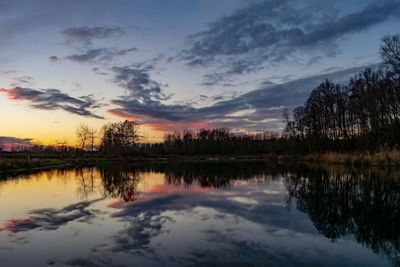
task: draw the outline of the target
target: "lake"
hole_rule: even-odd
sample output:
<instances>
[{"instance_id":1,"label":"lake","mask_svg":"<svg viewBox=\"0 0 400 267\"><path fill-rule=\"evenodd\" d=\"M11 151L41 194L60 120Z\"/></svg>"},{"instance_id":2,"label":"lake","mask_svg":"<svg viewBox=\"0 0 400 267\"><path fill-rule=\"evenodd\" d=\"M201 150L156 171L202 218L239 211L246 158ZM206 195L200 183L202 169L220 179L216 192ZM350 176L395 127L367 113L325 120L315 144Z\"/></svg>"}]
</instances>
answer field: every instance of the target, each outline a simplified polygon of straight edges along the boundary
<instances>
[{"instance_id":1,"label":"lake","mask_svg":"<svg viewBox=\"0 0 400 267\"><path fill-rule=\"evenodd\" d=\"M186 163L188 164L109 165L76 169L47 170L34 173L7 176L3 174L0 180L0 266L8 266L208 266L400 266L400 169L350 169L343 167L323 167L270 165L259 163Z\"/></svg>"}]
</instances>

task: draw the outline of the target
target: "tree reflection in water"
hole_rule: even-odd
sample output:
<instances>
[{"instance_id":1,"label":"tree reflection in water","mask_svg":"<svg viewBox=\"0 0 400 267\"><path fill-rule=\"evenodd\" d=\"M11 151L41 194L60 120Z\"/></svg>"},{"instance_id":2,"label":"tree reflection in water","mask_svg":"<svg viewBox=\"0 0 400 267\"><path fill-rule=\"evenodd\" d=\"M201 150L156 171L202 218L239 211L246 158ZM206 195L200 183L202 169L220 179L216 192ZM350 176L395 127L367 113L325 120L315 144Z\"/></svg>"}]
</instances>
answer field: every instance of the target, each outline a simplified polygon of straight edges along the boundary
<instances>
[{"instance_id":1,"label":"tree reflection in water","mask_svg":"<svg viewBox=\"0 0 400 267\"><path fill-rule=\"evenodd\" d=\"M260 163L222 164L194 164L170 164L123 166L119 165L105 166L80 170L60 170L47 172L50 180L56 177L63 179L75 175L79 183L78 193L82 198L86 198L97 189L105 196L112 198L120 198L127 202L137 200L140 193L138 187L143 173L158 173L164 175L165 183L170 185L188 187L194 186L224 189L246 181L257 182L269 182L283 179L288 191L287 208L294 207L303 212L307 213L318 231L326 237L334 241L347 236L354 237L358 242L371 249L377 254L386 255L396 265L400 267L400 170L392 169L380 169L372 168L361 170L356 169L311 167L296 165L297 166L268 165Z\"/></svg>"},{"instance_id":2,"label":"tree reflection in water","mask_svg":"<svg viewBox=\"0 0 400 267\"><path fill-rule=\"evenodd\" d=\"M139 193L137 188L139 181L139 177L140 171L136 169L132 169L121 166L115 166L111 167L104 167L99 169L101 177L103 182L104 192L105 196L113 198L121 198L126 202L135 200L139 197Z\"/></svg>"},{"instance_id":3,"label":"tree reflection in water","mask_svg":"<svg viewBox=\"0 0 400 267\"><path fill-rule=\"evenodd\" d=\"M366 171L352 170L334 170L306 168L286 176L288 192L291 200L295 200L297 209L308 214L319 232L333 241L345 236L353 236L360 243L372 249L375 253L387 255L396 266L400 266L400 177L399 170L370 170Z\"/></svg>"},{"instance_id":4,"label":"tree reflection in water","mask_svg":"<svg viewBox=\"0 0 400 267\"><path fill-rule=\"evenodd\" d=\"M136 189L141 172L151 172L164 173L166 182L173 185L189 187L194 185L203 187L218 188L228 188L238 181L267 182L284 177L288 192L288 208L293 204L301 211L307 213L319 232L333 241L346 236L353 236L360 243L370 248L376 253L388 256L395 265L399 265L400 247L400 170L393 170L371 169L364 171L353 169L332 169L301 166L267 166L263 164L248 163L240 164L177 164L133 167L127 169L122 167L100 169L106 195L114 197L122 197L126 201L136 200L138 193Z\"/></svg>"}]
</instances>

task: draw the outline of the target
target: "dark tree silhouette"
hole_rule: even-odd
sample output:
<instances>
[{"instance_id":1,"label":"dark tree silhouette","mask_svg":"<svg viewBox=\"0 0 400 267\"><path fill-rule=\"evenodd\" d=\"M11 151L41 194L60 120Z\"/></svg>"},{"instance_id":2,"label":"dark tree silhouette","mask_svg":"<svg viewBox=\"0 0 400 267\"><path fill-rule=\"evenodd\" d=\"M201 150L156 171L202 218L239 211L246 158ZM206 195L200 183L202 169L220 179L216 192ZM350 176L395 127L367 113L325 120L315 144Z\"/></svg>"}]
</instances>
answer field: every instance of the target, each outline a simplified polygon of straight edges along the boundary
<instances>
[{"instance_id":1,"label":"dark tree silhouette","mask_svg":"<svg viewBox=\"0 0 400 267\"><path fill-rule=\"evenodd\" d=\"M100 145L101 150L107 153L125 154L134 151L136 146L139 139L138 130L138 126L136 122L126 120L122 122L112 123L104 126L102 130L101 147Z\"/></svg>"},{"instance_id":2,"label":"dark tree silhouette","mask_svg":"<svg viewBox=\"0 0 400 267\"><path fill-rule=\"evenodd\" d=\"M386 255L396 266L400 266L400 229L397 225L400 221L400 189L399 172L391 170L371 170L367 172L356 170L346 170L342 171L321 169L311 169L305 168L287 176L287 186L290 197L290 201L295 203L296 207L303 212L307 213L320 233L334 241L342 237L352 235L360 243L371 249L376 253Z\"/></svg>"},{"instance_id":3,"label":"dark tree silhouette","mask_svg":"<svg viewBox=\"0 0 400 267\"><path fill-rule=\"evenodd\" d=\"M390 35L386 36L382 39L381 54L382 58L384 61L384 63L389 70L397 76L397 78L400 78L400 34L396 34L398 35L394 35L390 36Z\"/></svg>"},{"instance_id":4,"label":"dark tree silhouette","mask_svg":"<svg viewBox=\"0 0 400 267\"><path fill-rule=\"evenodd\" d=\"M292 120L285 111L284 116L287 123L286 130L292 139L301 140L309 151L344 150L364 149L375 150L386 144L392 147L399 143L400 138L400 40L400 35L384 37L381 52L384 63L384 69L375 71L368 69L352 78L346 86L326 81L313 90L304 105L294 109Z\"/></svg>"}]
</instances>

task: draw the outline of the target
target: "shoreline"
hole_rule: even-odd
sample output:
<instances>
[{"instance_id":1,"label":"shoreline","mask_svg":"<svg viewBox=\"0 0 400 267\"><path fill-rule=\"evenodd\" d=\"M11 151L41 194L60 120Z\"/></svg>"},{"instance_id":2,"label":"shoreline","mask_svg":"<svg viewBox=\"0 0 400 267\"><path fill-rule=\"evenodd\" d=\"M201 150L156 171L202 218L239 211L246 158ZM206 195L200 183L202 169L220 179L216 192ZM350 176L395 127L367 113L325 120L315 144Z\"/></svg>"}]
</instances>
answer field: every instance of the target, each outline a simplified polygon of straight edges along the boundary
<instances>
[{"instance_id":1,"label":"shoreline","mask_svg":"<svg viewBox=\"0 0 400 267\"><path fill-rule=\"evenodd\" d=\"M88 157L61 158L47 157L36 157L33 155L28 158L4 157L0 157L0 174L17 173L72 167L80 167L105 164L118 163L126 164L145 163L209 163L249 162L277 164L311 164L334 165L341 165L359 167L400 167L400 151L387 151L385 152L370 153L364 152L340 153L332 152L294 155L290 154L277 155L275 154L251 155L164 155L117 157L102 157L98 156Z\"/></svg>"}]
</instances>

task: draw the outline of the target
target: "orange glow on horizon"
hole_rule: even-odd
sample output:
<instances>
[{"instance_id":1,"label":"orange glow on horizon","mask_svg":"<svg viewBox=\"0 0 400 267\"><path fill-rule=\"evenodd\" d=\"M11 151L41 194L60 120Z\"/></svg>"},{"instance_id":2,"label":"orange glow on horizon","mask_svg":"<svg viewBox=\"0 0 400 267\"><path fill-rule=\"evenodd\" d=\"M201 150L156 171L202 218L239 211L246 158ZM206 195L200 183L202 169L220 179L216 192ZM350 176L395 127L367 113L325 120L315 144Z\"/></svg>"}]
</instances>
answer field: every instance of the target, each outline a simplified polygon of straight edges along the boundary
<instances>
[{"instance_id":1,"label":"orange glow on horizon","mask_svg":"<svg viewBox=\"0 0 400 267\"><path fill-rule=\"evenodd\" d=\"M212 123L204 121L169 121L161 120L153 122L149 119L150 122L146 122L141 125L145 125L153 131L160 132L164 134L167 133L171 133L175 131L191 130L189 129L195 130L216 127ZM124 113L117 109L109 109L108 113L119 118L130 120L138 121L138 122L142 121L146 121L147 118L145 118Z\"/></svg>"},{"instance_id":2,"label":"orange glow on horizon","mask_svg":"<svg viewBox=\"0 0 400 267\"><path fill-rule=\"evenodd\" d=\"M155 121L151 118L145 118L123 113L116 109L112 109L104 111L111 116L105 120L98 120L84 117L80 117L58 110L51 111L31 109L28 105L13 113L13 117L5 118L3 124L5 126L1 129L0 136L27 139L32 139L31 144L35 145L54 146L64 145L74 147L78 144L76 136L76 128L82 123L86 124L90 127L96 129L99 134L103 125L117 121L121 119L133 120L139 122L139 134L143 138L138 142L147 143L163 142L165 134L176 131L191 130L196 130L204 128L213 128L212 123L201 121L184 121L180 122L168 121ZM27 98L18 98L14 96L11 89L0 88L0 93L15 101L31 100ZM7 147L17 146L20 144L6 144ZM3 112L9 108L3 107Z\"/></svg>"},{"instance_id":3,"label":"orange glow on horizon","mask_svg":"<svg viewBox=\"0 0 400 267\"><path fill-rule=\"evenodd\" d=\"M116 109L110 109L106 111L108 112L108 113L116 117L118 117L122 119L125 119L131 121L138 121L142 118L139 117L126 114L125 114L121 112Z\"/></svg>"}]
</instances>

